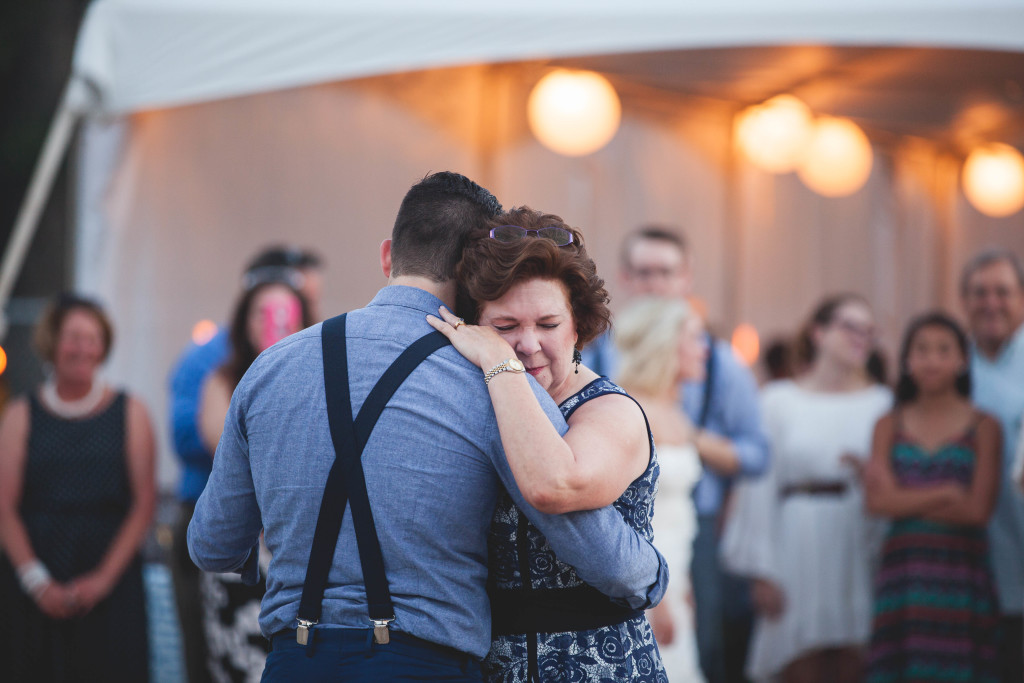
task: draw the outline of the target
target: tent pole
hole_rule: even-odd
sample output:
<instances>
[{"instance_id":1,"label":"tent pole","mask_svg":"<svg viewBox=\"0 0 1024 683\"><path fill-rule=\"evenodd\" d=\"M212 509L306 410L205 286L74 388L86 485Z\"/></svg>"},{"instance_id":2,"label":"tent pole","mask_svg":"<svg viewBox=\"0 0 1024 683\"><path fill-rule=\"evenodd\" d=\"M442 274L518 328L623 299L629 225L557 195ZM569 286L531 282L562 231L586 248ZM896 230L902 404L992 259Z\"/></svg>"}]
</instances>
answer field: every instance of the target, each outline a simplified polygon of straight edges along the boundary
<instances>
[{"instance_id":1,"label":"tent pole","mask_svg":"<svg viewBox=\"0 0 1024 683\"><path fill-rule=\"evenodd\" d=\"M5 337L8 324L5 311L11 293L38 225L42 213L70 142L75 124L81 115L70 107L69 94L73 86L70 82L62 95L61 101L52 121L39 159L34 170L26 196L22 203L0 267L0 341Z\"/></svg>"}]
</instances>

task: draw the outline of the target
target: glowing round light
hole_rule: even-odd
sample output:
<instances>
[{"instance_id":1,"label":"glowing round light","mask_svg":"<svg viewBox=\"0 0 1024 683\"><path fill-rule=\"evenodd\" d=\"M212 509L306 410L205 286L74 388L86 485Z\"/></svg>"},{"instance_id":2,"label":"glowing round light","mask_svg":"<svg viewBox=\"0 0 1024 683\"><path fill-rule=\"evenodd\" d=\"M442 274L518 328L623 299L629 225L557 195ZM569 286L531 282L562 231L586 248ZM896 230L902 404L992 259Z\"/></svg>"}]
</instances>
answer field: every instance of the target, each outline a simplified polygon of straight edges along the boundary
<instances>
[{"instance_id":1,"label":"glowing round light","mask_svg":"<svg viewBox=\"0 0 1024 683\"><path fill-rule=\"evenodd\" d=\"M821 117L816 121L797 174L808 187L819 194L829 197L841 197L851 195L862 187L869 177L873 161L873 153L869 140L860 128L850 120L831 117Z\"/></svg>"},{"instance_id":2,"label":"glowing round light","mask_svg":"<svg viewBox=\"0 0 1024 683\"><path fill-rule=\"evenodd\" d=\"M757 361L760 351L760 339L757 331L751 324L739 324L733 332L731 342L733 349L737 355L747 366L751 366Z\"/></svg>"},{"instance_id":3,"label":"glowing round light","mask_svg":"<svg viewBox=\"0 0 1024 683\"><path fill-rule=\"evenodd\" d=\"M536 84L528 99L528 123L535 137L546 147L559 154L575 157L590 154L602 148L615 136L621 119L621 105L615 89L602 75L587 71L572 71L561 69L549 73Z\"/></svg>"},{"instance_id":4,"label":"glowing round light","mask_svg":"<svg viewBox=\"0 0 1024 683\"><path fill-rule=\"evenodd\" d=\"M799 163L810 134L812 125L812 112L802 101L792 95L779 95L761 104L747 109L737 116L735 123L735 137L741 150L753 164L767 172L784 173L794 170Z\"/></svg>"},{"instance_id":5,"label":"glowing round light","mask_svg":"<svg viewBox=\"0 0 1024 683\"><path fill-rule=\"evenodd\" d=\"M8 362L6 351L0 346L0 376L5 372Z\"/></svg>"},{"instance_id":6,"label":"glowing round light","mask_svg":"<svg viewBox=\"0 0 1024 683\"><path fill-rule=\"evenodd\" d=\"M203 319L195 324L192 331L192 339L195 344L201 346L209 342L218 332L218 327L213 321Z\"/></svg>"},{"instance_id":7,"label":"glowing round light","mask_svg":"<svg viewBox=\"0 0 1024 683\"><path fill-rule=\"evenodd\" d=\"M1001 217L1012 215L1024 207L1024 158L1019 151L1008 145L1000 143L993 143L972 151L963 167L962 182L965 195L974 207L988 216Z\"/></svg>"}]
</instances>

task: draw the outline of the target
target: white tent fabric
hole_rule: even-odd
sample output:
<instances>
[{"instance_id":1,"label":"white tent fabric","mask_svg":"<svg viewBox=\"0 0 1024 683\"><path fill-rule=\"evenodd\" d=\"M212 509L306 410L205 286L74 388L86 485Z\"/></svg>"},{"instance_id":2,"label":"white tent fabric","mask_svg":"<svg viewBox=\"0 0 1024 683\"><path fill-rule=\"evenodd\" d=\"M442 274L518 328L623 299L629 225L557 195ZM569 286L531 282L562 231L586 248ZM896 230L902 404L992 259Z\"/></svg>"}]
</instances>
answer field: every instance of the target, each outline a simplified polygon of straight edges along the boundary
<instances>
[{"instance_id":1,"label":"white tent fabric","mask_svg":"<svg viewBox=\"0 0 1024 683\"><path fill-rule=\"evenodd\" d=\"M527 0L518 3L291 0L99 0L90 8L78 45L73 75L92 88L76 105L89 116L79 151L76 286L108 304L119 336L107 372L111 379L139 393L151 408L161 439L161 484L173 487L175 467L167 433L167 374L198 319L225 321L238 291L238 277L249 256L271 241L315 247L327 258L325 316L364 304L384 282L375 258L405 189L429 170L456 169L489 186L506 206L526 204L558 214L582 230L615 299L617 250L623 232L647 221L685 227L697 255L696 286L722 334L739 322L752 322L765 337L792 331L820 295L839 290L860 290L875 303L890 351L908 315L936 304L956 309L955 271L971 251L992 241L1024 252L1024 216L987 220L965 205L957 190L957 165L934 151L897 146L879 154L867 188L844 200L816 197L792 176L766 176L735 159L730 139L731 109L706 102L684 107L672 99L655 114L627 102L621 129L609 146L586 159L563 159L540 146L527 132L524 104L531 82L513 69L471 65L516 60L700 47L813 43L844 45L951 46L1024 51L1024 9L1018 0L810 0L683 2L677 0L587 1Z\"/></svg>"},{"instance_id":2,"label":"white tent fabric","mask_svg":"<svg viewBox=\"0 0 1024 683\"><path fill-rule=\"evenodd\" d=\"M1019 0L778 0L768 3L758 0L523 0L495 3L466 0L353 0L98 0L89 10L76 51L74 73L94 86L98 99L91 105L109 113L124 113L360 77L444 66L682 48L803 43L842 45L922 45L1012 50L1024 50L1024 21Z\"/></svg>"}]
</instances>

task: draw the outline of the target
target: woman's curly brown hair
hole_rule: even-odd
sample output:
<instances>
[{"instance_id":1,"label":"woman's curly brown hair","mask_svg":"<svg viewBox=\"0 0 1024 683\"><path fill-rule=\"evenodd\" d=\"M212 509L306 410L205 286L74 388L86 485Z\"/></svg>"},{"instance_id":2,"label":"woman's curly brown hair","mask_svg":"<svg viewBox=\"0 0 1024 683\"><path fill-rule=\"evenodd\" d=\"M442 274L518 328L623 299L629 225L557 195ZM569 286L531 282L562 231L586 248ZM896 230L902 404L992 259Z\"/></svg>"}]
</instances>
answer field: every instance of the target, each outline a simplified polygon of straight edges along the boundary
<instances>
[{"instance_id":1,"label":"woman's curly brown hair","mask_svg":"<svg viewBox=\"0 0 1024 683\"><path fill-rule=\"evenodd\" d=\"M581 348L609 327L610 313L608 306L609 298L602 279L597 275L595 262L587 254L581 232L567 225L559 216L535 211L527 207L518 207L496 216L490 220L485 228L468 239L456 271L459 284L457 313L471 323L478 323L481 304L501 298L516 284L535 278L562 281L568 292L569 302L578 337L577 348ZM501 242L488 236L493 227L513 225L532 230L547 227L560 227L573 233L573 243L563 247L556 246L550 239L528 236L514 242Z\"/></svg>"}]
</instances>

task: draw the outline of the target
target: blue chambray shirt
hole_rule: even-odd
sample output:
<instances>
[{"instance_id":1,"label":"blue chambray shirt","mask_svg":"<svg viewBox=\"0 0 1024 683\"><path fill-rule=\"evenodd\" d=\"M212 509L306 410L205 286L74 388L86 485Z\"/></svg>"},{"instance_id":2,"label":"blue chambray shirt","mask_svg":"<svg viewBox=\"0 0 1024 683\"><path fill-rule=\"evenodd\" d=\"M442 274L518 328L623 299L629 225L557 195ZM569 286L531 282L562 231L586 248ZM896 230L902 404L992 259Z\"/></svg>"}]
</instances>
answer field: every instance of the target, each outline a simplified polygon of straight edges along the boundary
<instances>
[{"instance_id":1,"label":"blue chambray shirt","mask_svg":"<svg viewBox=\"0 0 1024 683\"><path fill-rule=\"evenodd\" d=\"M973 348L971 355L972 399L979 408L995 416L1001 425L1003 441L1001 483L996 507L988 526L991 559L1002 613L1019 616L1024 608L1024 501L1013 480L1011 472L1024 413L1024 326L1020 326L996 358L990 360Z\"/></svg>"},{"instance_id":2,"label":"blue chambray shirt","mask_svg":"<svg viewBox=\"0 0 1024 683\"><path fill-rule=\"evenodd\" d=\"M174 449L182 465L181 480L179 486L179 499L191 503L196 501L207 483L212 467L212 456L202 441L198 428L198 415L203 383L207 377L227 360L230 354L229 334L226 327L222 327L206 344L198 345L191 343L181 355L169 377L170 420Z\"/></svg>"},{"instance_id":3,"label":"blue chambray shirt","mask_svg":"<svg viewBox=\"0 0 1024 683\"><path fill-rule=\"evenodd\" d=\"M762 429L757 384L750 370L741 363L728 343L723 340L714 340L715 367L711 399L705 429L730 440L735 448L740 466L738 477L757 477L766 471L770 457L767 439ZM700 515L716 515L722 506L730 479L705 468L693 492L696 509ZM598 373L614 378L618 367L618 353L609 333L598 338L583 351L583 363ZM695 425L700 416L704 393L704 381L686 383L682 391L683 410Z\"/></svg>"},{"instance_id":4,"label":"blue chambray shirt","mask_svg":"<svg viewBox=\"0 0 1024 683\"><path fill-rule=\"evenodd\" d=\"M608 595L634 607L646 607L660 600L668 581L667 565L652 545L632 530L612 507L563 515L543 515L526 504L516 486L502 449L496 418L480 371L450 346L434 353L411 374L386 407L361 457L396 614L394 629L483 658L490 645L490 608L485 588L487 577L487 532L500 491L506 486L519 506L547 538L559 557L576 568L581 578ZM191 557L204 571L240 571L249 582L255 579L251 553L262 527L272 555L259 623L265 636L294 626L326 476L335 457L327 422L320 324L286 338L260 355L235 390L208 485L199 499L187 536ZM357 413L373 385L404 348L432 330L424 317L436 313L443 302L421 289L391 285L381 290L367 307L348 314L347 343L353 412ZM323 603L322 625L369 629L367 605L350 512L346 511ZM562 433L568 429L552 399L531 379L531 384L548 417Z\"/></svg>"}]
</instances>

